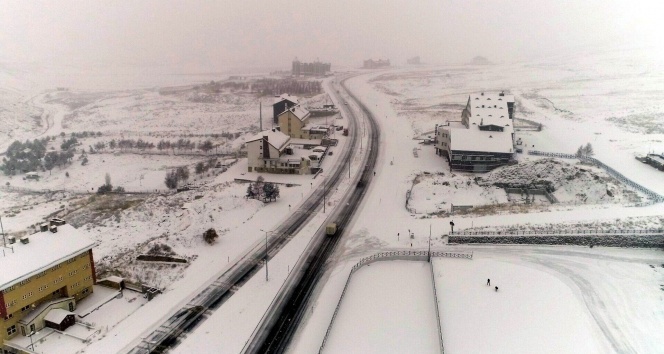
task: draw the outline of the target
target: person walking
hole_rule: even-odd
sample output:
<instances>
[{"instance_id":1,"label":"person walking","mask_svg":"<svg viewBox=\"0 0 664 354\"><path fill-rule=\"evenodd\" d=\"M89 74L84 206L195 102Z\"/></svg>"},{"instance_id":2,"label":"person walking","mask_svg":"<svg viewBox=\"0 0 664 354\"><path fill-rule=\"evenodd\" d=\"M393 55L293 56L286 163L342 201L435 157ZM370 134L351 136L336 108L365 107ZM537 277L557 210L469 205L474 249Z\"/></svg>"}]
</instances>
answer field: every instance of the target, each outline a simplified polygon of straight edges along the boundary
<instances>
[{"instance_id":1,"label":"person walking","mask_svg":"<svg viewBox=\"0 0 664 354\"><path fill-rule=\"evenodd\" d=\"M496 285L495 289L496 293L498 291L498 287Z\"/></svg>"},{"instance_id":2,"label":"person walking","mask_svg":"<svg viewBox=\"0 0 664 354\"><path fill-rule=\"evenodd\" d=\"M490 286L490 279L487 279L487 284L485 285Z\"/></svg>"}]
</instances>

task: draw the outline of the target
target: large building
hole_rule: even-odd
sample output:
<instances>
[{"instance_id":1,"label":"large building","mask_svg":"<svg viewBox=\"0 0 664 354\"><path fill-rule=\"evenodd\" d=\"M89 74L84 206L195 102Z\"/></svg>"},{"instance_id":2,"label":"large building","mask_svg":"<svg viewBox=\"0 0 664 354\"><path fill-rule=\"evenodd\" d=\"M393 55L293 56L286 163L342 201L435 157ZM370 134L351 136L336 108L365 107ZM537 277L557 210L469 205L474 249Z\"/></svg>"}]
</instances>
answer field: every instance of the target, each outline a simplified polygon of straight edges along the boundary
<instances>
[{"instance_id":1,"label":"large building","mask_svg":"<svg viewBox=\"0 0 664 354\"><path fill-rule=\"evenodd\" d=\"M73 227L56 218L41 227L42 232L20 238L19 240L6 236L0 242L0 295L0 343L19 335L27 336L48 326L62 330L72 324L76 303L93 292L93 285L96 281L92 249L96 244Z\"/></svg>"},{"instance_id":2,"label":"large building","mask_svg":"<svg viewBox=\"0 0 664 354\"><path fill-rule=\"evenodd\" d=\"M513 125L514 99L513 95L480 93L470 95L465 108L462 113L460 121L448 122L435 128L436 140L436 153L447 158L452 170L475 172L485 172L506 164L514 157L514 132Z\"/></svg>"},{"instance_id":3,"label":"large building","mask_svg":"<svg viewBox=\"0 0 664 354\"><path fill-rule=\"evenodd\" d=\"M317 61L310 63L305 63L301 62L296 58L292 63L292 76L323 76L331 71L331 63L324 63L317 60Z\"/></svg>"},{"instance_id":4,"label":"large building","mask_svg":"<svg viewBox=\"0 0 664 354\"><path fill-rule=\"evenodd\" d=\"M389 59L385 60L380 59L375 61L372 59L368 59L370 60L364 60L363 67L363 68L368 69L374 69L384 67L389 67L390 65L390 61Z\"/></svg>"},{"instance_id":5,"label":"large building","mask_svg":"<svg viewBox=\"0 0 664 354\"><path fill-rule=\"evenodd\" d=\"M328 127L313 125L308 122L311 115L309 111L300 105L296 105L281 113L278 117L278 126L281 131L292 138L301 139L322 139L326 137L328 133Z\"/></svg>"},{"instance_id":6,"label":"large building","mask_svg":"<svg viewBox=\"0 0 664 354\"><path fill-rule=\"evenodd\" d=\"M288 94L282 94L273 105L273 122L278 125L278 116L286 110L299 104L301 100L297 96L293 96Z\"/></svg>"},{"instance_id":7,"label":"large building","mask_svg":"<svg viewBox=\"0 0 664 354\"><path fill-rule=\"evenodd\" d=\"M248 162L248 172L261 172L291 174L307 174L311 173L311 160L309 156L310 151L302 149L297 149L292 146L290 137L276 129L262 131L246 141Z\"/></svg>"}]
</instances>

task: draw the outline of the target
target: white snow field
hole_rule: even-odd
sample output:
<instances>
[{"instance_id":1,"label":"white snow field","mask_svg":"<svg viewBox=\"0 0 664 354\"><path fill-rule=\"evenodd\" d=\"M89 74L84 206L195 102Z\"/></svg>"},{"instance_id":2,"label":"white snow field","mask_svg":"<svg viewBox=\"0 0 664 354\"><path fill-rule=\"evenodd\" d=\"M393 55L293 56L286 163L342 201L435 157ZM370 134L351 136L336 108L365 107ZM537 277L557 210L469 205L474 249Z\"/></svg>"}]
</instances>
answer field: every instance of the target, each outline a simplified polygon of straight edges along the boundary
<instances>
[{"instance_id":1,"label":"white snow field","mask_svg":"<svg viewBox=\"0 0 664 354\"><path fill-rule=\"evenodd\" d=\"M430 266L426 261L383 261L366 265L354 273L323 352L327 354L358 353L439 353L438 327L435 312Z\"/></svg>"}]
</instances>

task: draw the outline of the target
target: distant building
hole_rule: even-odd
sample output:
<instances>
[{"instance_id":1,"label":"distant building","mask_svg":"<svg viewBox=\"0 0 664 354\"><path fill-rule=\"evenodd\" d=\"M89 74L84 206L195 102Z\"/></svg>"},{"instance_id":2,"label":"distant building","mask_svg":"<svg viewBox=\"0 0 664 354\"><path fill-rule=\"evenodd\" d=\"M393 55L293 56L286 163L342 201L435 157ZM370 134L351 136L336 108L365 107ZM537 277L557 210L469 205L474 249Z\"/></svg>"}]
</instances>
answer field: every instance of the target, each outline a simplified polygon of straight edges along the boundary
<instances>
[{"instance_id":1,"label":"distant building","mask_svg":"<svg viewBox=\"0 0 664 354\"><path fill-rule=\"evenodd\" d=\"M291 142L291 138L276 129L261 132L247 140L248 172L261 172L291 174L307 174L311 173L311 160L308 155L311 151L303 149L296 149Z\"/></svg>"},{"instance_id":2,"label":"distant building","mask_svg":"<svg viewBox=\"0 0 664 354\"><path fill-rule=\"evenodd\" d=\"M374 69L384 67L389 67L390 63L389 59L385 60L380 59L375 61L371 59L364 61L363 68L368 69Z\"/></svg>"},{"instance_id":3,"label":"distant building","mask_svg":"<svg viewBox=\"0 0 664 354\"><path fill-rule=\"evenodd\" d=\"M514 131L513 126L514 96L502 94L489 94L481 93L470 95L466 106L462 112L461 121L449 122L444 125L437 125L435 129L436 154L446 157L452 170L456 170L472 172L485 172L506 164L512 159L514 152Z\"/></svg>"},{"instance_id":4,"label":"distant building","mask_svg":"<svg viewBox=\"0 0 664 354\"><path fill-rule=\"evenodd\" d=\"M0 343L18 335L27 336L46 327L50 327L63 330L74 322L73 312L76 307L76 303L93 292L93 285L96 281L92 249L96 244L73 227L57 219L41 226L42 232L23 237L17 242L11 236L0 240L4 247L4 253L0 254L0 328Z\"/></svg>"},{"instance_id":5,"label":"distant building","mask_svg":"<svg viewBox=\"0 0 664 354\"><path fill-rule=\"evenodd\" d=\"M488 65L493 64L485 57L481 56L477 56L473 58L470 64L475 65Z\"/></svg>"},{"instance_id":6,"label":"distant building","mask_svg":"<svg viewBox=\"0 0 664 354\"><path fill-rule=\"evenodd\" d=\"M296 58L292 63L292 76L324 76L331 71L331 63L324 63L317 60L317 61L310 63L305 63L301 62Z\"/></svg>"},{"instance_id":7,"label":"distant building","mask_svg":"<svg viewBox=\"0 0 664 354\"><path fill-rule=\"evenodd\" d=\"M278 124L281 131L292 138L305 139L321 139L327 136L328 128L324 126L317 126L308 124L311 113L306 109L300 105L296 105L296 106L289 108L278 116Z\"/></svg>"},{"instance_id":8,"label":"distant building","mask_svg":"<svg viewBox=\"0 0 664 354\"><path fill-rule=\"evenodd\" d=\"M414 57L407 60L407 64L414 65L419 65L421 64L419 55Z\"/></svg>"},{"instance_id":9,"label":"distant building","mask_svg":"<svg viewBox=\"0 0 664 354\"><path fill-rule=\"evenodd\" d=\"M293 96L288 94L282 94L273 105L273 122L278 125L278 116L290 108L295 106L299 104L300 100L297 96Z\"/></svg>"}]
</instances>

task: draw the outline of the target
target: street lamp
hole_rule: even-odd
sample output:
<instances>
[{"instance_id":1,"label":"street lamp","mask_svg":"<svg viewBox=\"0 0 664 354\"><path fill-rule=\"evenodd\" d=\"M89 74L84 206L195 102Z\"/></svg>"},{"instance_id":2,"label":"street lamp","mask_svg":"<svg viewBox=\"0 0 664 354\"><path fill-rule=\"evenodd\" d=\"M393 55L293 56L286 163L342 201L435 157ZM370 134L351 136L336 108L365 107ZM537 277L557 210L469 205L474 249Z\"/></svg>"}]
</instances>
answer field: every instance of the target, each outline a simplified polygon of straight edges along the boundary
<instances>
[{"instance_id":1,"label":"street lamp","mask_svg":"<svg viewBox=\"0 0 664 354\"><path fill-rule=\"evenodd\" d=\"M34 351L34 345L32 336L38 333L33 330L34 331L31 331L29 335L28 335L30 339L31 343L31 350Z\"/></svg>"},{"instance_id":2,"label":"street lamp","mask_svg":"<svg viewBox=\"0 0 664 354\"><path fill-rule=\"evenodd\" d=\"M266 277L266 281L270 280L269 279L268 274L268 233L274 231L266 231L261 229L260 231L266 232L265 233L265 261Z\"/></svg>"}]
</instances>

